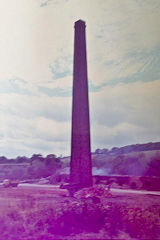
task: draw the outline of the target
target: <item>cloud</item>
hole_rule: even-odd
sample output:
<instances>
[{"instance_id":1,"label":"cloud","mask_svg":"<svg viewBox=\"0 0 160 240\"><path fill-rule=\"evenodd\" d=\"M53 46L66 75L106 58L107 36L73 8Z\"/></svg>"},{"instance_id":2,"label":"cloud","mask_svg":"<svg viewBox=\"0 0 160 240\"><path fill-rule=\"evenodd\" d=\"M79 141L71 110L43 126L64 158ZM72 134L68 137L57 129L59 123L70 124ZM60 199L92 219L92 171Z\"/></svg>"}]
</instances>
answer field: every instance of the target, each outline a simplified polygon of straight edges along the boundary
<instances>
[{"instance_id":1,"label":"cloud","mask_svg":"<svg viewBox=\"0 0 160 240\"><path fill-rule=\"evenodd\" d=\"M50 109L47 101L43 102L42 99L38 101L39 98L36 99L37 103L35 105L34 102L35 98L27 102L23 106L22 102L26 99L18 96L18 100L13 102L13 95L6 105L3 103L6 111L3 114L0 120L1 144L1 153L5 154L11 157L16 156L21 154L26 155L31 155L36 152L37 153L47 154L52 153L60 154L59 149L63 155L68 152L68 147L70 144L70 112L68 111L69 107L67 103L68 109L66 109L63 102L63 108L60 102L58 109L58 104L56 104L56 109L50 102ZM31 109L30 104L33 100L32 107ZM20 100L21 104L17 104Z\"/></svg>"},{"instance_id":2,"label":"cloud","mask_svg":"<svg viewBox=\"0 0 160 240\"><path fill-rule=\"evenodd\" d=\"M50 70L51 70L53 77L53 79L57 79L66 77L67 76L72 74L72 69L71 71L72 63L72 57L70 56L63 56L65 55L62 56L55 60L53 64L49 66Z\"/></svg>"},{"instance_id":3,"label":"cloud","mask_svg":"<svg viewBox=\"0 0 160 240\"><path fill-rule=\"evenodd\" d=\"M46 0L48 1L43 1L40 5L40 7L44 7L48 5L52 0Z\"/></svg>"},{"instance_id":4,"label":"cloud","mask_svg":"<svg viewBox=\"0 0 160 240\"><path fill-rule=\"evenodd\" d=\"M107 86L100 92L93 93L90 98L91 108L91 116L92 136L93 150L95 146L104 147L122 146L127 144L148 142L151 141L159 141L160 130L159 129L159 124L158 124L160 115L159 104L160 99L158 90L160 86L160 80L152 82L139 82L127 84L121 84L114 87Z\"/></svg>"},{"instance_id":5,"label":"cloud","mask_svg":"<svg viewBox=\"0 0 160 240\"><path fill-rule=\"evenodd\" d=\"M73 22L79 18L86 20L87 26L88 69L90 79L95 86L98 86L116 79L121 81L122 78L136 74L146 61L146 55L147 53L148 65L153 59L152 52L158 50L160 35L158 26L160 7L158 1L146 1L143 4L136 0L119 2L99 0L90 2L85 0L77 1L62 1L57 4L57 1L37 1L42 4L54 3L49 4L47 8L38 8L39 5L34 3L16 0L14 5L7 0L2 4L1 13L1 23L2 21L1 36L2 43L0 47L1 52L0 61L3 62L3 67L0 71L0 79L10 79L16 76L29 82L44 83L52 79L62 78L72 74L73 48ZM159 59L159 55L154 57Z\"/></svg>"},{"instance_id":6,"label":"cloud","mask_svg":"<svg viewBox=\"0 0 160 240\"><path fill-rule=\"evenodd\" d=\"M0 109L3 117L4 115L4 118L6 114L10 114L14 116L19 116L23 118L30 118L30 119L41 116L45 116L45 117L54 119L61 122L70 120L71 104L71 98L67 98L66 96L65 101L60 97L51 98L46 96L47 95L31 96L29 97L25 95L13 94L1 94L0 97L1 102Z\"/></svg>"},{"instance_id":7,"label":"cloud","mask_svg":"<svg viewBox=\"0 0 160 240\"><path fill-rule=\"evenodd\" d=\"M160 54L160 34L159 30L160 14L160 4L158 0L147 1L133 0L114 1L110 0L72 0L64 1L48 0L30 1L18 0L12 1L6 0L1 3L0 16L1 27L0 62L4 65L0 69L0 147L1 153L10 156L29 154L37 152L45 153L70 154L70 130L73 57L74 33L73 23L78 19L84 19L86 23L88 70L91 109L92 143L92 149L140 142L159 141L159 104Z\"/></svg>"},{"instance_id":8,"label":"cloud","mask_svg":"<svg viewBox=\"0 0 160 240\"><path fill-rule=\"evenodd\" d=\"M47 5L51 3L55 4L59 4L59 1L57 0L46 0L48 1L41 0L41 2L40 7L44 7L49 6ZM61 0L61 2L66 2L69 0Z\"/></svg>"},{"instance_id":9,"label":"cloud","mask_svg":"<svg viewBox=\"0 0 160 240\"><path fill-rule=\"evenodd\" d=\"M104 87L101 91L90 93L91 131L92 152L97 148L110 148L114 146L122 146L127 144L148 142L153 141L160 141L159 137L160 133L159 128L159 119L160 115L159 104L160 99L159 94L160 80L152 82L138 82L134 83L117 85L113 87L109 86ZM71 107L71 97L62 98L60 97L47 97L42 94L37 96L31 96L29 97L25 95L12 93L13 94L2 94L0 101L1 102L0 109L1 113L3 113L0 120L1 144L1 152L9 156L26 155L30 155L34 153L38 153L47 154L51 153L67 155L70 155Z\"/></svg>"}]
</instances>

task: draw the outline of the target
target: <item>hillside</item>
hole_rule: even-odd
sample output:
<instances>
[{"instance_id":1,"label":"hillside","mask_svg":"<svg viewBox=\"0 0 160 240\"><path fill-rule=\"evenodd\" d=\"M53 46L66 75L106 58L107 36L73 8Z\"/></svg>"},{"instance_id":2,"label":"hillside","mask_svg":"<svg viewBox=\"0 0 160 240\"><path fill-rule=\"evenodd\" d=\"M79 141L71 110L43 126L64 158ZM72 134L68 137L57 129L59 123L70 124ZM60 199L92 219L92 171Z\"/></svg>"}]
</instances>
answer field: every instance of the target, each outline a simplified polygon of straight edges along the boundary
<instances>
[{"instance_id":1,"label":"hillside","mask_svg":"<svg viewBox=\"0 0 160 240\"><path fill-rule=\"evenodd\" d=\"M101 149L96 149L94 153L92 154L96 153L94 154L101 154L112 155L123 154L133 152L142 152L147 151L160 150L160 142L154 142L156 143L148 142L150 143L140 144L134 144L121 147L114 147L110 150L106 149L107 148Z\"/></svg>"},{"instance_id":2,"label":"hillside","mask_svg":"<svg viewBox=\"0 0 160 240\"><path fill-rule=\"evenodd\" d=\"M153 176L160 176L160 141L155 143L138 144L130 145L126 146L118 148L119 147L115 147L110 150L106 149L97 149L93 154L92 152L93 165L97 170L97 174L101 169L101 174L99 175L107 175L116 174L125 175L146 176L146 175Z\"/></svg>"},{"instance_id":3,"label":"hillside","mask_svg":"<svg viewBox=\"0 0 160 240\"><path fill-rule=\"evenodd\" d=\"M92 155L93 175L114 175L149 176L160 176L160 141L155 143L151 143L130 145L119 148L115 147L110 150L106 149L97 149ZM23 157L18 157L14 159L8 159L4 156L0 157L0 179L1 181L6 178L15 179L22 179L48 177L48 176L60 174L69 174L70 161L70 157L57 158L53 153L44 157L40 154L34 154L31 158Z\"/></svg>"}]
</instances>

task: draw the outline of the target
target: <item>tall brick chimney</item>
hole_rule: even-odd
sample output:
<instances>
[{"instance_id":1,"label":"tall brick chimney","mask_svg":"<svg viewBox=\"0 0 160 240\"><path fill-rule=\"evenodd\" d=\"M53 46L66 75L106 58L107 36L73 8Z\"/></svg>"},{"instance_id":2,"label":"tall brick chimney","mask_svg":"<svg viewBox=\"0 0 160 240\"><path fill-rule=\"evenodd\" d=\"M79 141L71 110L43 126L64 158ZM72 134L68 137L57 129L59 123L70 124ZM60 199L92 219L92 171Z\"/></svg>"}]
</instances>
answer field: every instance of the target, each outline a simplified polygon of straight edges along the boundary
<instances>
[{"instance_id":1,"label":"tall brick chimney","mask_svg":"<svg viewBox=\"0 0 160 240\"><path fill-rule=\"evenodd\" d=\"M85 30L86 26L84 21L78 20L75 24L74 49L74 59L73 82L73 87L72 110L72 126L71 147L71 151L70 174L70 185L75 184L80 186L80 188L92 186L92 165L91 158L90 135L90 126L89 111L88 88L87 66L86 47L86 41Z\"/></svg>"}]
</instances>

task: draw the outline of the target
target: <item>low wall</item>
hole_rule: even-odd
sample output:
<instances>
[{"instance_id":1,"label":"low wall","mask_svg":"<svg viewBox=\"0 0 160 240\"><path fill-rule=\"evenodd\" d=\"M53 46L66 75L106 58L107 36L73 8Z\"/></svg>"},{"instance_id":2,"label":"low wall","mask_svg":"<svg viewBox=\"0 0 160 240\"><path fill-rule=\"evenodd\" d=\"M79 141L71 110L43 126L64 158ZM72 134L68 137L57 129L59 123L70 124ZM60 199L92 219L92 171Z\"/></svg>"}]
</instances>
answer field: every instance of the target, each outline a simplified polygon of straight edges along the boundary
<instances>
[{"instance_id":1,"label":"low wall","mask_svg":"<svg viewBox=\"0 0 160 240\"><path fill-rule=\"evenodd\" d=\"M94 175L93 178L93 183L96 184L100 184L113 185L113 188L115 184L117 187L118 188L122 188L141 189L153 191L160 191L160 177L144 176L140 176L116 175L103 176L99 175ZM69 175L67 174L62 174L54 177L53 181L58 183L65 182L69 182Z\"/></svg>"}]
</instances>

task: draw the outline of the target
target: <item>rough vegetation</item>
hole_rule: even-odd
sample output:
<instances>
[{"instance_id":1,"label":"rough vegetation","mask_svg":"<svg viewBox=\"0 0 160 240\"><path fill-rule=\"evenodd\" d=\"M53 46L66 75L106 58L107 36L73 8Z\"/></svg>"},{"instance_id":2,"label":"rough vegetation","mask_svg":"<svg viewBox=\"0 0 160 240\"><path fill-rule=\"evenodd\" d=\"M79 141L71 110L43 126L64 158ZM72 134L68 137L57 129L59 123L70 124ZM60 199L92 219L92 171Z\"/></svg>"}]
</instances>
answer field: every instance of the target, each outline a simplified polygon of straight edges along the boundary
<instances>
[{"instance_id":1,"label":"rough vegetation","mask_svg":"<svg viewBox=\"0 0 160 240\"><path fill-rule=\"evenodd\" d=\"M13 202L9 202L10 206L6 209L1 210L0 221L0 232L1 240L35 240L70 239L147 239L160 239L160 205L156 205L149 199L141 197L140 199L136 197L136 198L132 200L127 196L122 200L126 201L115 200L113 196L101 185L98 185L91 188L81 190L75 194L74 198L67 197L54 199L54 197L49 201L40 202L41 196L34 198L34 192L32 196L28 195L16 204L13 205Z\"/></svg>"}]
</instances>

